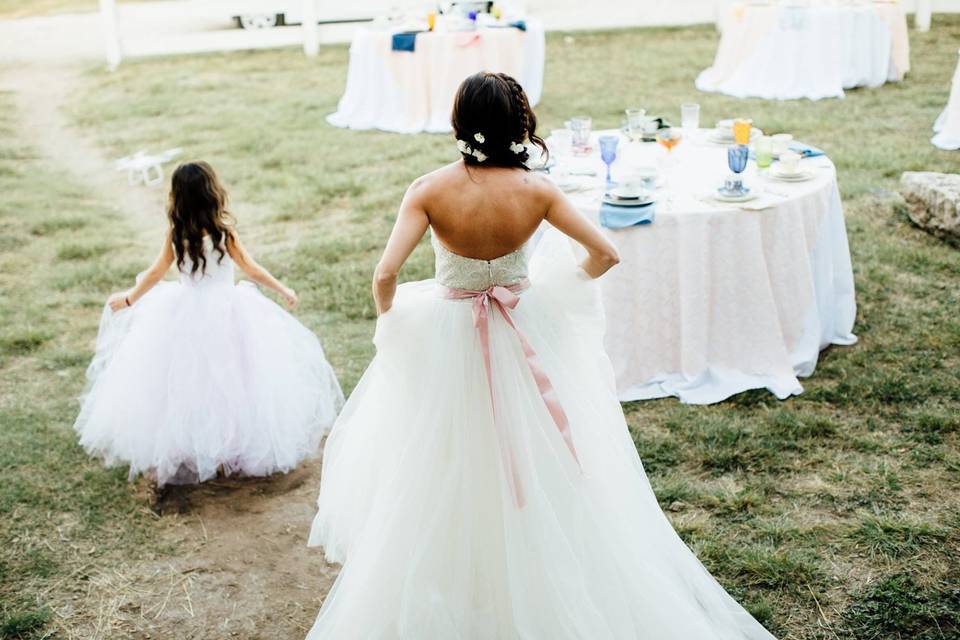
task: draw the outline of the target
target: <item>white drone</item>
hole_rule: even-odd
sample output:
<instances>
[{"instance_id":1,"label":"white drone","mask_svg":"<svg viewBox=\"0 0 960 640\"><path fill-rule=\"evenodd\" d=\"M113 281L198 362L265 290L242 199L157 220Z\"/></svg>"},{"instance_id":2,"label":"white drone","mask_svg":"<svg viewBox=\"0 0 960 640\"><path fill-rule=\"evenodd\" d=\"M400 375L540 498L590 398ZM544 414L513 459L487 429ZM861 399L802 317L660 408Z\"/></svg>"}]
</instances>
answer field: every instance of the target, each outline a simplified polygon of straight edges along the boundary
<instances>
[{"instance_id":1,"label":"white drone","mask_svg":"<svg viewBox=\"0 0 960 640\"><path fill-rule=\"evenodd\" d=\"M128 175L128 183L132 186L140 184L148 186L155 186L163 183L164 177L162 165L169 162L182 153L182 148L173 148L154 155L148 155L146 150L140 150L132 155L116 160L116 171L126 171Z\"/></svg>"}]
</instances>

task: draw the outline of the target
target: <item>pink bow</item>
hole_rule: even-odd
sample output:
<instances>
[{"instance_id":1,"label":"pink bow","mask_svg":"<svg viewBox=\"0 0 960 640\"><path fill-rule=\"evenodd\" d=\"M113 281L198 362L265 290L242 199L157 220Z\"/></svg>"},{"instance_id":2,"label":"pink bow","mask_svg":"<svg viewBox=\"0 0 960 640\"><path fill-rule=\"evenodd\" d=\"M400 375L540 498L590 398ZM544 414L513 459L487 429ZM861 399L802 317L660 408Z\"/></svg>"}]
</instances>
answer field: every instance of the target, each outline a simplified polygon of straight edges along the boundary
<instances>
[{"instance_id":1,"label":"pink bow","mask_svg":"<svg viewBox=\"0 0 960 640\"><path fill-rule=\"evenodd\" d=\"M539 364L536 353L515 324L508 310L516 308L520 299L517 293L529 287L529 281L525 279L511 286L495 285L484 291L446 288L445 298L455 300L472 299L473 320L480 337L486 373L502 459L510 486L519 507L523 508L525 501L512 450L502 424L498 419L493 393L493 377L489 341L489 314L492 307L497 308L506 322L516 334L541 396L563 439L574 458L580 464L573 442L568 419L558 399L551 382Z\"/></svg>"}]
</instances>

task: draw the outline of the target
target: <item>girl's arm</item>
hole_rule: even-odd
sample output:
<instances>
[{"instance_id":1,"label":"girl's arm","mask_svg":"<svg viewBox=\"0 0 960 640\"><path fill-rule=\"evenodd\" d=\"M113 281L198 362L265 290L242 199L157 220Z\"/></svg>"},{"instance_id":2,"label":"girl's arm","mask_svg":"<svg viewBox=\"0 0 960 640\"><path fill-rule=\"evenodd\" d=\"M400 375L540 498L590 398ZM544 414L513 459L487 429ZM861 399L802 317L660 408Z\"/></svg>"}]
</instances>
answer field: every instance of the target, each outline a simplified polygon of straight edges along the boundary
<instances>
[{"instance_id":1,"label":"girl's arm","mask_svg":"<svg viewBox=\"0 0 960 640\"><path fill-rule=\"evenodd\" d=\"M298 303L298 298L295 291L284 285L264 268L258 264L242 244L235 231L228 235L226 244L228 253L233 260L246 276L255 282L278 293L292 310Z\"/></svg>"},{"instance_id":2,"label":"girl's arm","mask_svg":"<svg viewBox=\"0 0 960 640\"><path fill-rule=\"evenodd\" d=\"M578 212L559 189L553 188L550 204L546 218L551 225L583 246L588 254L580 266L591 278L599 278L611 268L619 263L620 259L615 246L601 233L599 229Z\"/></svg>"},{"instance_id":3,"label":"girl's arm","mask_svg":"<svg viewBox=\"0 0 960 640\"><path fill-rule=\"evenodd\" d=\"M166 274L174 260L174 255L170 232L165 235L164 244L160 253L153 263L144 274L140 281L130 290L112 294L107 301L113 311L117 311L128 306L131 306L158 283Z\"/></svg>"},{"instance_id":4,"label":"girl's arm","mask_svg":"<svg viewBox=\"0 0 960 640\"><path fill-rule=\"evenodd\" d=\"M423 180L418 178L408 189L401 204L397 219L383 254L375 270L373 281L373 295L378 316L384 314L392 307L397 285L397 279L400 269L414 250L429 226L429 219L422 202Z\"/></svg>"}]
</instances>

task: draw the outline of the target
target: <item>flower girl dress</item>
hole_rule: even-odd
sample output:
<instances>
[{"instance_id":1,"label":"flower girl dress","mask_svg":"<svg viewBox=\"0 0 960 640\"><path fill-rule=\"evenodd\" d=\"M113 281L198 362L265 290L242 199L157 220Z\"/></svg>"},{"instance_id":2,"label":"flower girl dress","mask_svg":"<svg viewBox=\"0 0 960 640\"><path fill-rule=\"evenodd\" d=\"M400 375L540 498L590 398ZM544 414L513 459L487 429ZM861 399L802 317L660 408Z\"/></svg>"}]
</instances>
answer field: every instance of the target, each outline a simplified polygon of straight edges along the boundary
<instances>
[{"instance_id":1,"label":"flower girl dress","mask_svg":"<svg viewBox=\"0 0 960 640\"><path fill-rule=\"evenodd\" d=\"M323 434L333 422L343 397L337 379L316 336L248 282L234 283L234 262L226 255L221 262L208 235L204 249L208 258L205 274L191 274L189 256L177 282L160 282L132 307L113 313L107 305L103 314L94 358L87 371L88 385L75 426L84 449L111 464L129 464L131 478L141 472L155 472L157 485L200 482L213 477L222 465L224 473L257 476L292 470L301 460L316 453Z\"/></svg>"},{"instance_id":2,"label":"flower girl dress","mask_svg":"<svg viewBox=\"0 0 960 640\"><path fill-rule=\"evenodd\" d=\"M617 399L611 366L602 346L603 319L596 284L578 267L567 239L550 230L529 267L525 249L488 262L455 255L435 240L436 280L401 284L392 309L379 318L375 336L377 354L336 422L325 447L318 511L308 542L325 547L327 559L344 565L307 638L312 640L769 640L773 637L724 591L672 529L649 485Z\"/></svg>"}]
</instances>

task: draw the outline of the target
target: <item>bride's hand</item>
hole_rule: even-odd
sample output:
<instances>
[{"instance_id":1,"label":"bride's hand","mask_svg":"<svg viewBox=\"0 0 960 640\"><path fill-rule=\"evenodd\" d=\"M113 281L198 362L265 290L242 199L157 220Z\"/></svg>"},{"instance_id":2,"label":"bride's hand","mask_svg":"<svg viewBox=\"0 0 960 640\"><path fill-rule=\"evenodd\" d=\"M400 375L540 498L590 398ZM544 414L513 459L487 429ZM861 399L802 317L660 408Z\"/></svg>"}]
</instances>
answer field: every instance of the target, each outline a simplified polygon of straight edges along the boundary
<instances>
[{"instance_id":1,"label":"bride's hand","mask_svg":"<svg viewBox=\"0 0 960 640\"><path fill-rule=\"evenodd\" d=\"M107 303L113 312L116 312L129 306L131 306L128 302L128 292L118 292L111 295L108 299Z\"/></svg>"},{"instance_id":2,"label":"bride's hand","mask_svg":"<svg viewBox=\"0 0 960 640\"><path fill-rule=\"evenodd\" d=\"M279 293L287 305L289 309L293 309L299 304L299 300L296 293L293 289L285 288Z\"/></svg>"}]
</instances>

